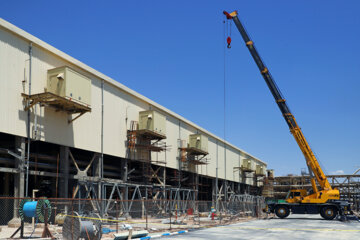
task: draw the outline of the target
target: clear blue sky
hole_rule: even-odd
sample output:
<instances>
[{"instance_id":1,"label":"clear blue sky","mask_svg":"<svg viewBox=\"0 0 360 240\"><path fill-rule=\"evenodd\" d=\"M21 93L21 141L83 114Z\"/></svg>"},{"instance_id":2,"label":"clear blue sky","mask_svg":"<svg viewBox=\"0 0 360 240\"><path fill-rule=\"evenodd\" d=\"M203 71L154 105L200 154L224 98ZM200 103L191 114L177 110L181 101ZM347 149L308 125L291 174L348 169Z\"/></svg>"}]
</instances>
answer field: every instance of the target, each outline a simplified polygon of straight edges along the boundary
<instances>
[{"instance_id":1,"label":"clear blue sky","mask_svg":"<svg viewBox=\"0 0 360 240\"><path fill-rule=\"evenodd\" d=\"M283 0L271 1L265 0L245 1L14 1L0 1L1 17L105 74L198 124L219 136L224 137L223 118L223 71L224 43L222 10L238 10L240 17L253 39L261 55L278 84L311 145L328 173L339 172L351 173L360 166L359 148L360 118L360 81L359 77L360 63L360 1L293 1ZM263 160L280 175L291 173L299 174L301 168L305 168L305 162L256 66L233 25L231 50L227 51L226 136L227 140Z\"/></svg>"}]
</instances>

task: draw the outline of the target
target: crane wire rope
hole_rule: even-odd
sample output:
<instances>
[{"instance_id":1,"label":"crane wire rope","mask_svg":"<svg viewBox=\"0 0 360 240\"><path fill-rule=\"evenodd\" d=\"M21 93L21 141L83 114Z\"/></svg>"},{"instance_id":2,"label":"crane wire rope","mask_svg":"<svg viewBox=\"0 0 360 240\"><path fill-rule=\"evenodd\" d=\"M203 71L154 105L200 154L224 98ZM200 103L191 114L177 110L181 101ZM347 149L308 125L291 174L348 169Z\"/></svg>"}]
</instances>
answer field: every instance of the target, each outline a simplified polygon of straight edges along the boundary
<instances>
[{"instance_id":1,"label":"crane wire rope","mask_svg":"<svg viewBox=\"0 0 360 240\"><path fill-rule=\"evenodd\" d=\"M224 45L224 49L223 68L223 128L224 148L224 156L225 180L226 178L226 147L225 143L226 139L226 48ZM227 20L224 20L224 37L226 43L227 24ZM227 189L225 187L224 191L224 195L225 201L227 200L226 197L226 191Z\"/></svg>"},{"instance_id":2,"label":"crane wire rope","mask_svg":"<svg viewBox=\"0 0 360 240\"><path fill-rule=\"evenodd\" d=\"M225 44L223 54L224 54L223 63L223 101L224 127L224 139L226 142L226 76L227 78L226 71L227 70L226 65L227 61L226 60L227 55L226 54L227 49L230 49L231 47L231 21L230 21L225 18L224 22L223 20L224 26L224 42L227 43L227 47Z\"/></svg>"},{"instance_id":3,"label":"crane wire rope","mask_svg":"<svg viewBox=\"0 0 360 240\"><path fill-rule=\"evenodd\" d=\"M226 65L227 61L226 60L227 54L226 56L226 51L231 48L231 21L229 21L225 18L223 22L224 24L224 42L228 44L223 46L224 49L223 54L224 52L223 65L223 126L224 152L224 163L225 180L226 178L226 162L227 158L226 153L226 102L226 76L227 78L226 69L227 71ZM224 191L225 201L227 200L227 188L226 184L225 187Z\"/></svg>"},{"instance_id":4,"label":"crane wire rope","mask_svg":"<svg viewBox=\"0 0 360 240\"><path fill-rule=\"evenodd\" d=\"M223 62L223 116L224 114L223 118L224 122L223 121L224 126L223 124L224 138L224 142L226 139L226 107L226 48L224 45L223 49L224 47L223 55L224 53ZM224 20L224 39L226 43L228 29L227 28L227 20Z\"/></svg>"}]
</instances>

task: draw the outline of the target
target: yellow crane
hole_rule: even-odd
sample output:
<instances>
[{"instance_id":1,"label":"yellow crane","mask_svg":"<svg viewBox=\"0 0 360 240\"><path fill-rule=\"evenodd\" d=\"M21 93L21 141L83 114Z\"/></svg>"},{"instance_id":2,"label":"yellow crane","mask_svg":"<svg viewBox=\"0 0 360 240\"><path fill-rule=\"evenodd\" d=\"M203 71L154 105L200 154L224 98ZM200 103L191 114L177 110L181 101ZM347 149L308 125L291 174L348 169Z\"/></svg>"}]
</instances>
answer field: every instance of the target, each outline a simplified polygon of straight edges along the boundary
<instances>
[{"instance_id":1,"label":"yellow crane","mask_svg":"<svg viewBox=\"0 0 360 240\"><path fill-rule=\"evenodd\" d=\"M308 167L311 179L312 192L308 193L306 189L299 189L291 190L288 194L285 203L271 203L267 204L267 211L275 213L278 217L283 218L287 217L290 213L299 214L309 213L310 214L321 214L322 217L329 220L334 219L338 214L341 216L352 214L349 203L345 201L340 201L340 194L338 189L332 187L320 166L312 150L289 108L284 97L283 97L270 72L262 60L255 47L254 43L250 38L238 17L237 11L229 13L225 11L223 12L228 20L233 20L254 60L258 67L282 114L289 127L290 131L294 137L304 156ZM227 42L229 47L231 40L228 38ZM317 182L319 186L318 189Z\"/></svg>"}]
</instances>

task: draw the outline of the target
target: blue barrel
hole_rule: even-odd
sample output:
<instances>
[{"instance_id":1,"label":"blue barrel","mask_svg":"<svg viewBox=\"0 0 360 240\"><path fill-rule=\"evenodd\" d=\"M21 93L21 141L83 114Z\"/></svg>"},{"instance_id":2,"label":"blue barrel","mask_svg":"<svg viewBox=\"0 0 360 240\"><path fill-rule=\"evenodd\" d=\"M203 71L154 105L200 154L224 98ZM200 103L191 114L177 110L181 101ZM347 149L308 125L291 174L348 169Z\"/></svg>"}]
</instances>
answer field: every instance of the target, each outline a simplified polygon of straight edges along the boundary
<instances>
[{"instance_id":1,"label":"blue barrel","mask_svg":"<svg viewBox=\"0 0 360 240\"><path fill-rule=\"evenodd\" d=\"M36 211L37 203L39 202L35 201L30 201L32 202L26 202L23 207L23 211L26 217L35 217L36 215Z\"/></svg>"}]
</instances>

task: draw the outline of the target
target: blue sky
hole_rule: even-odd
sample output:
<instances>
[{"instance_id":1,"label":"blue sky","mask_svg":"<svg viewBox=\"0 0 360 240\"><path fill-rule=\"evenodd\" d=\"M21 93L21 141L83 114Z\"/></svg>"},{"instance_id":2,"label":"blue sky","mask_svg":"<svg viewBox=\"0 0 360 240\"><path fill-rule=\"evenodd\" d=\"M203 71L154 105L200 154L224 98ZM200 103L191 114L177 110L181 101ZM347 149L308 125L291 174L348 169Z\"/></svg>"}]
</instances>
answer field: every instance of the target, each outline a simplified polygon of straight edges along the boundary
<instances>
[{"instance_id":1,"label":"blue sky","mask_svg":"<svg viewBox=\"0 0 360 240\"><path fill-rule=\"evenodd\" d=\"M351 173L360 167L359 147L360 119L360 83L359 78L360 56L360 1L298 1L279 0L275 1L260 0L248 1L46 1L14 1L0 1L1 17L59 49L181 115L221 137L224 136L223 111L223 85L224 59L223 10L238 10L240 18L254 41L257 48L279 86L304 133L327 173L340 172ZM232 35L232 48L226 51L227 70L226 89L226 140L267 162L270 168L274 168L276 175L297 174L305 167L305 162L256 66L233 24Z\"/></svg>"}]
</instances>

